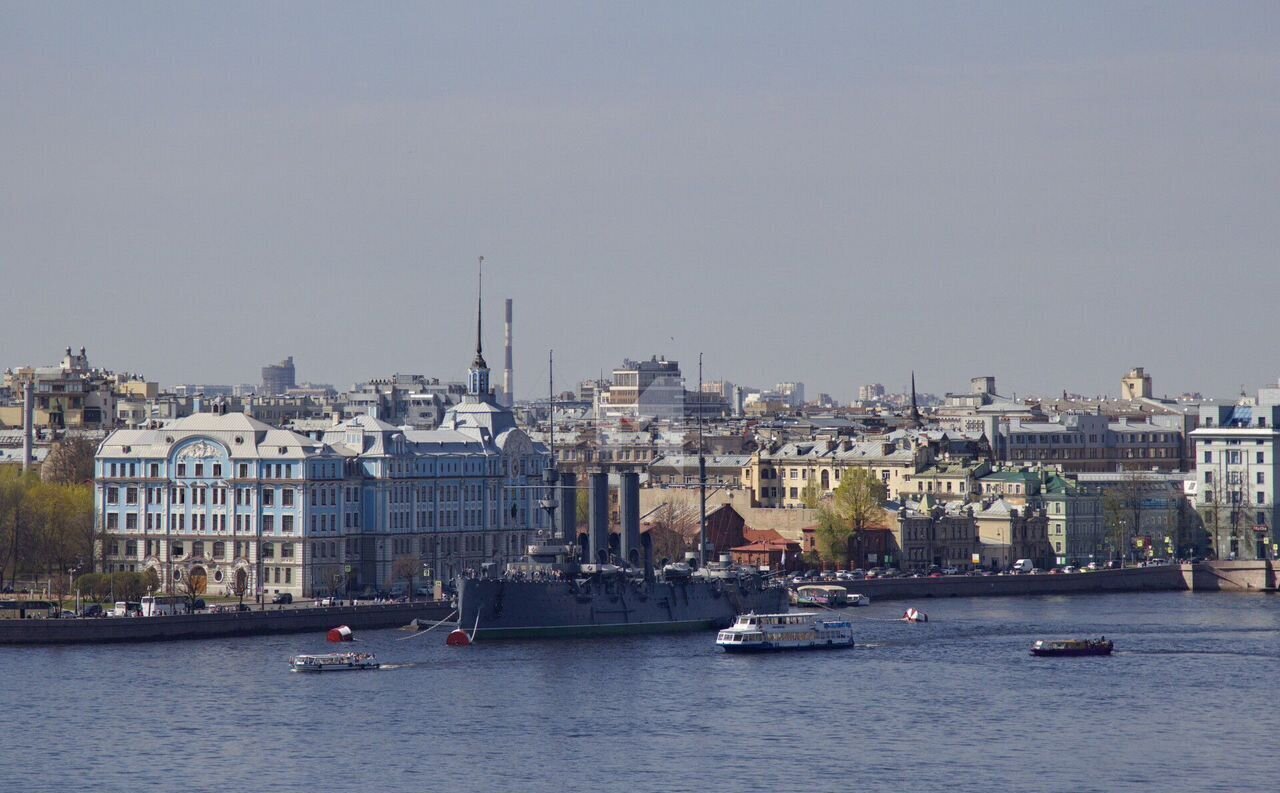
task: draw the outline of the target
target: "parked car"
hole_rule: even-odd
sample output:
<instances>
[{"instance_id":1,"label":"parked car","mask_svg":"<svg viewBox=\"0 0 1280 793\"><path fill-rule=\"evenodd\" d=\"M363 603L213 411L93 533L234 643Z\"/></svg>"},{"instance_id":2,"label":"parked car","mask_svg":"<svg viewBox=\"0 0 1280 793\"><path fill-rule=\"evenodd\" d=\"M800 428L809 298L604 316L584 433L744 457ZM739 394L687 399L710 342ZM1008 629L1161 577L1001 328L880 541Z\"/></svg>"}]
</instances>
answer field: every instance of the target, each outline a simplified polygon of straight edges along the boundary
<instances>
[{"instance_id":1,"label":"parked car","mask_svg":"<svg viewBox=\"0 0 1280 793\"><path fill-rule=\"evenodd\" d=\"M942 575L950 576L959 575L960 571L957 567L951 566L945 567L941 569Z\"/></svg>"},{"instance_id":2,"label":"parked car","mask_svg":"<svg viewBox=\"0 0 1280 793\"><path fill-rule=\"evenodd\" d=\"M278 593L272 600L272 604L282 605L283 604L291 604L293 600L291 593Z\"/></svg>"},{"instance_id":3,"label":"parked car","mask_svg":"<svg viewBox=\"0 0 1280 793\"><path fill-rule=\"evenodd\" d=\"M81 617L100 617L104 615L104 610L101 604L91 604L84 607L81 612Z\"/></svg>"},{"instance_id":4,"label":"parked car","mask_svg":"<svg viewBox=\"0 0 1280 793\"><path fill-rule=\"evenodd\" d=\"M331 607L344 605L340 596L330 595L319 600L319 605L323 607Z\"/></svg>"}]
</instances>

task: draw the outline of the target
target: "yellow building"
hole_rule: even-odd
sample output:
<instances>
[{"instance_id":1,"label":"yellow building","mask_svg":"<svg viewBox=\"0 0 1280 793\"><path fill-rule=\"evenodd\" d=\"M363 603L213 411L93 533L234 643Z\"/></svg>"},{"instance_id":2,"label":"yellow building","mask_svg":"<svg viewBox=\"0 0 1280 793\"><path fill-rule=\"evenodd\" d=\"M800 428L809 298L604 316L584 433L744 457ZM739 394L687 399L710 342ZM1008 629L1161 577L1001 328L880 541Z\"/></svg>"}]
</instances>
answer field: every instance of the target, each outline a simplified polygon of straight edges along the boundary
<instances>
[{"instance_id":1,"label":"yellow building","mask_svg":"<svg viewBox=\"0 0 1280 793\"><path fill-rule=\"evenodd\" d=\"M856 467L870 469L885 483L887 498L895 498L906 489L909 479L933 462L929 449L906 440L878 442L855 442L845 441L811 441L769 445L758 450L741 472L741 486L751 492L753 506L791 508L804 507L805 489L815 482L820 494L830 493L839 485L844 472Z\"/></svg>"}]
</instances>

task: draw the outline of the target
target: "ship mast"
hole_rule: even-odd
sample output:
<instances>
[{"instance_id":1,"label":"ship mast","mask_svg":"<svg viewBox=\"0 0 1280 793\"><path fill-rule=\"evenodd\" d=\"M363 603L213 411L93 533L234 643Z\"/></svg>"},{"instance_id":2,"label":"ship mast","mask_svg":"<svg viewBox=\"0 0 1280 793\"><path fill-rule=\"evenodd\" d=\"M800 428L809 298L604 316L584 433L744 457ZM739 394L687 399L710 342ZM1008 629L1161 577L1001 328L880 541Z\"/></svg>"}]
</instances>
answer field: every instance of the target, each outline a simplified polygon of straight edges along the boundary
<instances>
[{"instance_id":1,"label":"ship mast","mask_svg":"<svg viewBox=\"0 0 1280 793\"><path fill-rule=\"evenodd\" d=\"M706 564L706 488L707 478L703 439L702 416L702 400L703 380L702 361L703 355L700 351L699 356L698 392L695 403L698 414L698 456L699 478L700 518L699 547L699 565L703 568Z\"/></svg>"}]
</instances>

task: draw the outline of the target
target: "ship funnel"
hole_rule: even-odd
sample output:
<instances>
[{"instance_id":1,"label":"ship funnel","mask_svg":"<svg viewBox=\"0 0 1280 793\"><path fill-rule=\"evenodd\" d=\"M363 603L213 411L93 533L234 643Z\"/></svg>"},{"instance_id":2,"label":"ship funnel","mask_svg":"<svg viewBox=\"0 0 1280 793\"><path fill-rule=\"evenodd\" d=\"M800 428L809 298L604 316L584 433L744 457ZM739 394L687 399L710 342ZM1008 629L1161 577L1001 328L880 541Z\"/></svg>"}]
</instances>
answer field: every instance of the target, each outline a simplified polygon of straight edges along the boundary
<instances>
[{"instance_id":1,"label":"ship funnel","mask_svg":"<svg viewBox=\"0 0 1280 793\"><path fill-rule=\"evenodd\" d=\"M639 474L634 472L625 472L620 475L620 491L621 543L621 557L631 566L638 567L640 559L640 517Z\"/></svg>"},{"instance_id":2,"label":"ship funnel","mask_svg":"<svg viewBox=\"0 0 1280 793\"><path fill-rule=\"evenodd\" d=\"M644 573L644 577L646 581L651 582L655 580L653 561L652 538L647 532L641 536L641 546L643 551Z\"/></svg>"},{"instance_id":3,"label":"ship funnel","mask_svg":"<svg viewBox=\"0 0 1280 793\"><path fill-rule=\"evenodd\" d=\"M565 472L560 475L558 516L560 536L566 545L574 544L577 540L577 501L576 474L569 472Z\"/></svg>"},{"instance_id":4,"label":"ship funnel","mask_svg":"<svg viewBox=\"0 0 1280 793\"><path fill-rule=\"evenodd\" d=\"M603 472L590 473L589 510L589 559L599 563L602 552L607 562L609 535L609 489L608 474Z\"/></svg>"}]
</instances>

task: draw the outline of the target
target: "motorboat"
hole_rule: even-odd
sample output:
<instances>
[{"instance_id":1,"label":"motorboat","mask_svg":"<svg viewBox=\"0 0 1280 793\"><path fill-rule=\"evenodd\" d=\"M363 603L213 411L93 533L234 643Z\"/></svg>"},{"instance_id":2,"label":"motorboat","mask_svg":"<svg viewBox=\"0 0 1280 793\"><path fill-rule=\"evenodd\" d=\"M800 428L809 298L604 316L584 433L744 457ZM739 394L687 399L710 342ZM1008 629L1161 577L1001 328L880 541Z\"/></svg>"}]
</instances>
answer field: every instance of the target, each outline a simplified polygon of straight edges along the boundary
<instances>
[{"instance_id":1,"label":"motorboat","mask_svg":"<svg viewBox=\"0 0 1280 793\"><path fill-rule=\"evenodd\" d=\"M852 626L849 620L808 612L763 614L750 613L739 615L732 627L718 632L716 644L729 653L773 651L795 649L820 649L850 647L854 645Z\"/></svg>"},{"instance_id":2,"label":"motorboat","mask_svg":"<svg viewBox=\"0 0 1280 793\"><path fill-rule=\"evenodd\" d=\"M1102 656L1111 655L1113 648L1113 643L1104 637L1096 639L1036 640L1030 651L1032 655L1048 657L1084 656Z\"/></svg>"},{"instance_id":3,"label":"motorboat","mask_svg":"<svg viewBox=\"0 0 1280 793\"><path fill-rule=\"evenodd\" d=\"M847 605L851 607L871 606L871 599L869 595L858 593L849 592L847 595Z\"/></svg>"},{"instance_id":4,"label":"motorboat","mask_svg":"<svg viewBox=\"0 0 1280 793\"><path fill-rule=\"evenodd\" d=\"M291 657L290 664L292 671L299 672L312 672L343 671L376 669L380 667L373 654L360 652L342 652L344 653L302 654Z\"/></svg>"}]
</instances>

